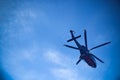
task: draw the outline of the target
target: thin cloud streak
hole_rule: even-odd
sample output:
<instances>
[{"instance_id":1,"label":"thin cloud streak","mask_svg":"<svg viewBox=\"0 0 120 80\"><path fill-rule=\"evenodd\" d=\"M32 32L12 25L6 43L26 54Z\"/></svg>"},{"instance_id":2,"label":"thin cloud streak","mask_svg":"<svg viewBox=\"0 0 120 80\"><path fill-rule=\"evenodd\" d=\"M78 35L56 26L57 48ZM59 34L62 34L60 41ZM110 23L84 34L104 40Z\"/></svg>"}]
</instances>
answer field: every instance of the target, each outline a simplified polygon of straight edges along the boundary
<instances>
[{"instance_id":1,"label":"thin cloud streak","mask_svg":"<svg viewBox=\"0 0 120 80\"><path fill-rule=\"evenodd\" d=\"M70 69L64 68L61 68L57 69L53 69L52 71L53 75L54 75L59 78L61 79L59 80L79 80L77 77L77 75L75 71Z\"/></svg>"},{"instance_id":2,"label":"thin cloud streak","mask_svg":"<svg viewBox=\"0 0 120 80\"><path fill-rule=\"evenodd\" d=\"M47 61L48 59L50 63L51 62L55 64L59 65L59 67L52 68L51 70L51 74L56 78L58 79L56 80L81 80L82 77L80 77L82 76L78 77L78 72L74 69L71 67L70 62L71 64L71 59L70 59L61 53L55 50L49 50L45 53L44 57L46 58L47 56ZM82 80L84 80L83 78Z\"/></svg>"}]
</instances>

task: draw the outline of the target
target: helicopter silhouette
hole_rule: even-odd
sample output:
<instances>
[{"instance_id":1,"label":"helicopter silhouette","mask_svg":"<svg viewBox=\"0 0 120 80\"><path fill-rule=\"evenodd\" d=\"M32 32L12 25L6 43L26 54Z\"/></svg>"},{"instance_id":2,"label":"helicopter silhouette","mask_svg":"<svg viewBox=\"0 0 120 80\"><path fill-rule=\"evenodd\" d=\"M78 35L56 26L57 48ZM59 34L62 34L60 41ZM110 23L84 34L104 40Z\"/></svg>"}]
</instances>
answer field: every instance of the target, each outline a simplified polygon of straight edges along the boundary
<instances>
[{"instance_id":1,"label":"helicopter silhouette","mask_svg":"<svg viewBox=\"0 0 120 80\"><path fill-rule=\"evenodd\" d=\"M84 36L85 46L80 44L76 39L80 38L82 36L80 35L76 37L75 37L73 32L75 31L71 30L70 31L72 38L66 41L69 42L74 41L77 46L78 47L75 47L68 45L65 44L63 45L69 48L75 49L80 51L80 55L79 59L76 63L76 65L82 60L83 60L90 66L94 68L96 68L97 67L95 59L96 59L102 63L105 63L103 61L94 55L95 54L90 53L91 50L95 49L108 44L112 42L107 42L100 45L94 47L90 49L88 49L87 40L87 33L85 29L84 32Z\"/></svg>"}]
</instances>

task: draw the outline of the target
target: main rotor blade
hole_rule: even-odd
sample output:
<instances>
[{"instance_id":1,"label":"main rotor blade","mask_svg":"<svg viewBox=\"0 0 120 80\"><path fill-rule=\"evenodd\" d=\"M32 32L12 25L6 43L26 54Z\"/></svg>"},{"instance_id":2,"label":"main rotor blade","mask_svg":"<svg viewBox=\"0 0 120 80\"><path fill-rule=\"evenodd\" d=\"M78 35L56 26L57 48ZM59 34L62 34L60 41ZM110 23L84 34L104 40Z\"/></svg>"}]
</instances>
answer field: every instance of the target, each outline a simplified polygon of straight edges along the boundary
<instances>
[{"instance_id":1,"label":"main rotor blade","mask_svg":"<svg viewBox=\"0 0 120 80\"><path fill-rule=\"evenodd\" d=\"M75 47L64 44L64 46L74 49L80 50L76 47Z\"/></svg>"},{"instance_id":2,"label":"main rotor blade","mask_svg":"<svg viewBox=\"0 0 120 80\"><path fill-rule=\"evenodd\" d=\"M102 63L104 63L102 60L95 56L96 55L90 54Z\"/></svg>"},{"instance_id":3,"label":"main rotor blade","mask_svg":"<svg viewBox=\"0 0 120 80\"><path fill-rule=\"evenodd\" d=\"M96 46L90 49L91 50L95 49L108 44L112 42L106 42L106 43Z\"/></svg>"},{"instance_id":4,"label":"main rotor blade","mask_svg":"<svg viewBox=\"0 0 120 80\"><path fill-rule=\"evenodd\" d=\"M84 35L85 45L88 50L87 41L87 33L85 29L84 31Z\"/></svg>"},{"instance_id":5,"label":"main rotor blade","mask_svg":"<svg viewBox=\"0 0 120 80\"><path fill-rule=\"evenodd\" d=\"M76 63L77 66L78 64L81 60L81 57Z\"/></svg>"}]
</instances>

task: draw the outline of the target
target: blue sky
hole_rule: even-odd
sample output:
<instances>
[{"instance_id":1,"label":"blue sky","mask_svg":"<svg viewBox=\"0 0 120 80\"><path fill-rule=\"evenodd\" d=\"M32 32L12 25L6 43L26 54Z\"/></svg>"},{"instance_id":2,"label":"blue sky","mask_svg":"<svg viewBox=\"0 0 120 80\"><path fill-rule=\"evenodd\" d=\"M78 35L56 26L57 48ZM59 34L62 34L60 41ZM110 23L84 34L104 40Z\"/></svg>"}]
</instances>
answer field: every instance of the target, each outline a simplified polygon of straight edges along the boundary
<instances>
[{"instance_id":1,"label":"blue sky","mask_svg":"<svg viewBox=\"0 0 120 80\"><path fill-rule=\"evenodd\" d=\"M85 0L28 0L20 0L22 1L14 0L5 0L0 2L0 38L1 36L0 43L0 73L1 79L4 78L3 80L117 80L120 76L119 70L120 64L119 60L120 56L119 51L119 30L120 22L119 24L120 19L119 10L120 10L119 5L120 4L117 0L111 1L113 0L91 0L93 1ZM83 30L86 29L87 31L88 43L88 47L91 48L99 44L103 43L107 41L112 41L112 43L103 47L97 49L92 51L90 51L105 62L104 65L97 60L97 69L92 68L82 61L76 66L75 64L79 56L79 52L65 47L64 48L63 44L67 44L75 46L75 44L71 42L70 44L65 41L71 38L69 31L71 29L76 32L75 35L81 34L82 36L78 41L84 45Z\"/></svg>"}]
</instances>

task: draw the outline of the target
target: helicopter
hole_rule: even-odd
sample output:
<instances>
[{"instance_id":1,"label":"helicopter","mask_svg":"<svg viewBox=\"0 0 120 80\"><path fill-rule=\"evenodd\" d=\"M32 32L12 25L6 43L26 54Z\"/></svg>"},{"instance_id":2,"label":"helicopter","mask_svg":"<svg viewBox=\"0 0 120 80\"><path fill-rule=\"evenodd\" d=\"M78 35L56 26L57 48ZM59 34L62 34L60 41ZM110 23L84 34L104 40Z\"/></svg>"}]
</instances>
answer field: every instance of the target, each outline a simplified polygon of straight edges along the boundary
<instances>
[{"instance_id":1,"label":"helicopter","mask_svg":"<svg viewBox=\"0 0 120 80\"><path fill-rule=\"evenodd\" d=\"M98 66L96 65L96 60L100 61L101 63L104 63L103 61L94 55L94 54L90 53L91 50L104 46L104 45L106 45L112 42L111 41L104 43L94 47L90 49L88 49L88 45L87 45L87 33L86 30L84 29L84 41L85 41L85 45L82 45L76 40L81 37L81 35L77 36L76 37L74 36L74 31L73 30L70 30L71 36L73 37L71 39L67 40L67 42L71 42L71 41L74 41L77 47L73 47L74 46L66 45L65 43L64 46L69 48L76 49L76 50L79 50L80 53L79 60L76 63L77 66L79 62L80 62L81 60L84 60L88 65L91 66L92 68L96 68ZM95 60L95 59L97 59Z\"/></svg>"}]
</instances>

